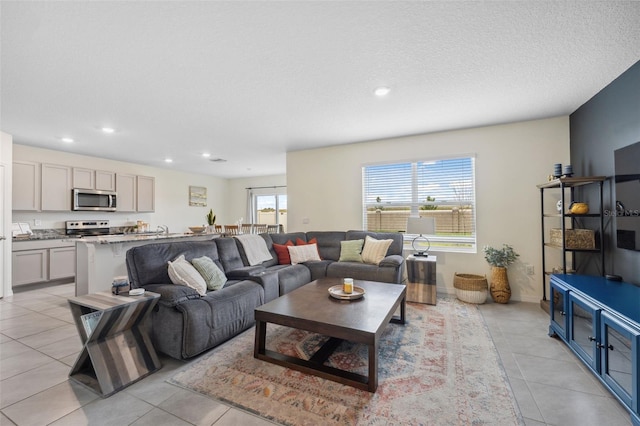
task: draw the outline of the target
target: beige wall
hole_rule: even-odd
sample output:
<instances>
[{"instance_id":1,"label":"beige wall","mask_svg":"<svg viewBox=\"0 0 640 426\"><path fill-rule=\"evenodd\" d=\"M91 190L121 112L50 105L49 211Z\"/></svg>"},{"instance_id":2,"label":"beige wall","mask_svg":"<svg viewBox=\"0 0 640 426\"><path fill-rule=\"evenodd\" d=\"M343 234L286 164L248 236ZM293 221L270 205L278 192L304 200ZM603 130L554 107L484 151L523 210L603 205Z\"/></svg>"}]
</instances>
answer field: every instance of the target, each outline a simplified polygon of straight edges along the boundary
<instances>
[{"instance_id":1,"label":"beige wall","mask_svg":"<svg viewBox=\"0 0 640 426\"><path fill-rule=\"evenodd\" d=\"M476 178L478 253L437 253L437 291L453 293L453 276L455 272L465 273L490 274L482 253L482 247L486 245L499 246L503 243L511 244L520 255L519 262L508 269L514 300L538 302L542 295L540 217L540 196L536 185L543 182L553 169L553 163L569 163L569 116L541 120L352 144L311 150L291 152L287 154L288 231L362 229L362 165L417 160L463 155L476 155ZM524 275L524 264L533 264L535 275Z\"/></svg>"}]
</instances>

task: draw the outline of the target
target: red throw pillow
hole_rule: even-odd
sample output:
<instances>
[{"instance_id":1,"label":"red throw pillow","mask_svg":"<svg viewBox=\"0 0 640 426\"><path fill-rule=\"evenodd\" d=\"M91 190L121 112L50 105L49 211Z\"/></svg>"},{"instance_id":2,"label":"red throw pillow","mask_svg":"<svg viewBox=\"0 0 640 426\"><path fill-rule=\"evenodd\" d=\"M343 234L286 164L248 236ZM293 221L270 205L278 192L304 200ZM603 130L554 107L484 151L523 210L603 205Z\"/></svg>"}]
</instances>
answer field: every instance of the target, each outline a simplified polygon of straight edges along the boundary
<instances>
[{"instance_id":1,"label":"red throw pillow","mask_svg":"<svg viewBox=\"0 0 640 426\"><path fill-rule=\"evenodd\" d=\"M305 245L314 244L318 245L317 240L315 237L313 238L307 242L299 238L296 239L296 244L294 244L298 246ZM318 251L318 256L321 260L322 258L319 254L319 248Z\"/></svg>"},{"instance_id":2,"label":"red throw pillow","mask_svg":"<svg viewBox=\"0 0 640 426\"><path fill-rule=\"evenodd\" d=\"M296 239L296 244L294 245L304 245L313 244L317 244L317 240L315 237L313 238L307 242L299 238Z\"/></svg>"},{"instance_id":3,"label":"red throw pillow","mask_svg":"<svg viewBox=\"0 0 640 426\"><path fill-rule=\"evenodd\" d=\"M289 240L284 244L273 244L273 247L276 252L278 259L278 263L282 265L291 264L291 260L289 252L287 246L294 246L293 241Z\"/></svg>"}]
</instances>

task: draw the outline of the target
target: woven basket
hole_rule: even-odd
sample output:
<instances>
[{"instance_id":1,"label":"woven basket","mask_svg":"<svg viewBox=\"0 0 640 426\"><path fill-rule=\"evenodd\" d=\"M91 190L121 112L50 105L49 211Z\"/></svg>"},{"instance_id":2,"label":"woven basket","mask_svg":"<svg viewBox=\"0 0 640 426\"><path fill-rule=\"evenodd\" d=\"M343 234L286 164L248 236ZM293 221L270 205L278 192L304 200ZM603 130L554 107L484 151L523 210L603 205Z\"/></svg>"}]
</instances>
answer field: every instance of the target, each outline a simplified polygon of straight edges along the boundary
<instances>
[{"instance_id":1,"label":"woven basket","mask_svg":"<svg viewBox=\"0 0 640 426\"><path fill-rule=\"evenodd\" d=\"M458 299L464 302L477 304L481 304L485 303L488 293L488 283L485 276L470 274L462 274L454 273L454 285L456 296Z\"/></svg>"}]
</instances>

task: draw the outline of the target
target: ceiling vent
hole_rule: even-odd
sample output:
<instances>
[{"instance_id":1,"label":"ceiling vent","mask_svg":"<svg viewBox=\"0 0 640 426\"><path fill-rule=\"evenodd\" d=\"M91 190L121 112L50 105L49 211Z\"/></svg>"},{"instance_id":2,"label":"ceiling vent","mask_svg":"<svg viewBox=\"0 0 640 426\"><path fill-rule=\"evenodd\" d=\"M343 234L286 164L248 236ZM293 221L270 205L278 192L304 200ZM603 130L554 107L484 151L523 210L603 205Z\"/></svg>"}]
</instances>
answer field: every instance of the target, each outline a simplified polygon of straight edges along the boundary
<instances>
[{"instance_id":1,"label":"ceiling vent","mask_svg":"<svg viewBox=\"0 0 640 426\"><path fill-rule=\"evenodd\" d=\"M221 163L227 162L227 160L222 158L213 158L209 160L212 162Z\"/></svg>"}]
</instances>

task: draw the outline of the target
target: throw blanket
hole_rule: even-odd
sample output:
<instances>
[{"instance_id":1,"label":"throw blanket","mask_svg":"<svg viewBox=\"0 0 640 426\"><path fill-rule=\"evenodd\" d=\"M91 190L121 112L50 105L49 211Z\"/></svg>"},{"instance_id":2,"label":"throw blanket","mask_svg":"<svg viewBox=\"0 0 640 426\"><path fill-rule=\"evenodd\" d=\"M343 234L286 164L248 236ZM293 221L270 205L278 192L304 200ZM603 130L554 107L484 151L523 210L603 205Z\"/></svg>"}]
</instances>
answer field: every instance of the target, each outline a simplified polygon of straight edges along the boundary
<instances>
[{"instance_id":1,"label":"throw blanket","mask_svg":"<svg viewBox=\"0 0 640 426\"><path fill-rule=\"evenodd\" d=\"M272 256L267 247L265 240L260 236L256 234L244 234L235 236L241 243L250 266L258 265L267 260L271 260Z\"/></svg>"}]
</instances>

